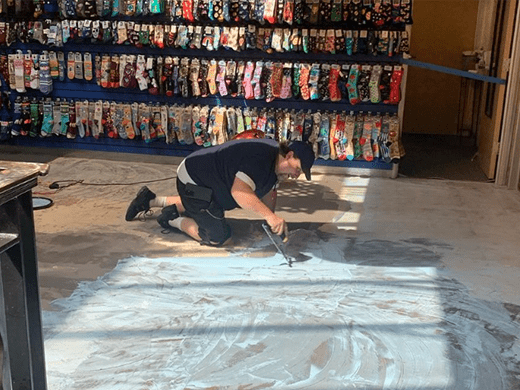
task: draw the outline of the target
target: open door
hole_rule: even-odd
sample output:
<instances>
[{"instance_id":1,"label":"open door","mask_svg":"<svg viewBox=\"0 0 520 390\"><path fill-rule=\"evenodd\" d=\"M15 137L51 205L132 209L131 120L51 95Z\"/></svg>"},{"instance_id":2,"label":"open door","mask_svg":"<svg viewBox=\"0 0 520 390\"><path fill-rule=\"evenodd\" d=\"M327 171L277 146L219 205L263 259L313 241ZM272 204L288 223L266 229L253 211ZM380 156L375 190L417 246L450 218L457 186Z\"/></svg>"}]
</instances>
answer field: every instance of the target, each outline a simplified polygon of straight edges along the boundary
<instances>
[{"instance_id":1,"label":"open door","mask_svg":"<svg viewBox=\"0 0 520 390\"><path fill-rule=\"evenodd\" d=\"M515 21L517 1L501 0L490 1L486 0L481 0L479 8L479 18L476 30L482 33L476 37L476 50L483 49L489 62L489 76L507 79ZM478 146L479 165L490 180L495 178L501 131L506 89L506 85L501 85L485 83L483 91L477 142Z\"/></svg>"}]
</instances>

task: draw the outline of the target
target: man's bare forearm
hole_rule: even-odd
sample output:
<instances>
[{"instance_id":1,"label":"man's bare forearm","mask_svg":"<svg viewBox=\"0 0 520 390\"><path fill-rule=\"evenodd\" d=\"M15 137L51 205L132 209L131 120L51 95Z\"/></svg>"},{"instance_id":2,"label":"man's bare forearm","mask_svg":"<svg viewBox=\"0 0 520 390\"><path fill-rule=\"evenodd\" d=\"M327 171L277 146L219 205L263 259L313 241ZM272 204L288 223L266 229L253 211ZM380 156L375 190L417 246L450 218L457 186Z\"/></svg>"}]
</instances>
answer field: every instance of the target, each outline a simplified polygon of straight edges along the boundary
<instances>
[{"instance_id":1,"label":"man's bare forearm","mask_svg":"<svg viewBox=\"0 0 520 390\"><path fill-rule=\"evenodd\" d=\"M251 188L251 187L241 180L236 178L232 187L231 192L234 199L241 208L247 210L251 211L267 220L272 217L274 213L274 208L273 210L261 200L257 196Z\"/></svg>"},{"instance_id":2,"label":"man's bare forearm","mask_svg":"<svg viewBox=\"0 0 520 390\"><path fill-rule=\"evenodd\" d=\"M277 194L277 190L273 189L261 199L264 204L274 213L276 208Z\"/></svg>"}]
</instances>

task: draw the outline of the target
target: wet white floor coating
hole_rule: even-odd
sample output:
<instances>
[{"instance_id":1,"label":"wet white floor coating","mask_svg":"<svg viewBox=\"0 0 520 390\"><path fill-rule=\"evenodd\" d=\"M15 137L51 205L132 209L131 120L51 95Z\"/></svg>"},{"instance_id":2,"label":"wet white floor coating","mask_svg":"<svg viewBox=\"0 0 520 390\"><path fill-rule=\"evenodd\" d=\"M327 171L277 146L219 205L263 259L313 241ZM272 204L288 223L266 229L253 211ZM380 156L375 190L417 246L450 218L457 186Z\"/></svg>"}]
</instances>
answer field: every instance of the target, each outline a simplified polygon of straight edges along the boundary
<instances>
[{"instance_id":1,"label":"wet white floor coating","mask_svg":"<svg viewBox=\"0 0 520 390\"><path fill-rule=\"evenodd\" d=\"M94 282L83 282L71 297L55 302L60 311L44 312L44 325L48 386L51 390L188 389L382 389L429 390L452 389L495 390L516 388L520 353L520 325L502 305L487 302L469 295L461 284L428 262L429 254L413 243L402 242L389 248L392 254L403 253L402 261L384 265L362 263L339 258L341 251L337 249L334 261L324 260L314 252L309 254L310 260L287 268L280 255L268 258L171 258L151 259L138 257L122 260L114 270ZM328 242L328 257L340 242ZM367 251L375 242L359 242L359 246ZM406 256L418 261L406 265ZM316 247L324 248L325 242L317 242ZM351 253L355 256L356 246L351 245Z\"/></svg>"}]
</instances>

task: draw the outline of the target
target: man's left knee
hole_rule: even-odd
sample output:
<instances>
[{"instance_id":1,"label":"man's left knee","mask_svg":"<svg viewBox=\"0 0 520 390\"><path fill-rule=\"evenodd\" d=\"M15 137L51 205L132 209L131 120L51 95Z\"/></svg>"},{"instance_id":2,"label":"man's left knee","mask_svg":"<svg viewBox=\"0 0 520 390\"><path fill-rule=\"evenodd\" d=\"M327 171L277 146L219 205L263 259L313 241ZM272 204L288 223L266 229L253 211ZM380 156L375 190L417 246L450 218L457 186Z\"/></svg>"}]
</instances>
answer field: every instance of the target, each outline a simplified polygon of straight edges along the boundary
<instances>
[{"instance_id":1,"label":"man's left knee","mask_svg":"<svg viewBox=\"0 0 520 390\"><path fill-rule=\"evenodd\" d=\"M210 232L206 231L202 232L198 232L202 240L201 243L207 245L219 247L229 244L232 237L231 229L229 225L223 224L216 232L215 230Z\"/></svg>"}]
</instances>

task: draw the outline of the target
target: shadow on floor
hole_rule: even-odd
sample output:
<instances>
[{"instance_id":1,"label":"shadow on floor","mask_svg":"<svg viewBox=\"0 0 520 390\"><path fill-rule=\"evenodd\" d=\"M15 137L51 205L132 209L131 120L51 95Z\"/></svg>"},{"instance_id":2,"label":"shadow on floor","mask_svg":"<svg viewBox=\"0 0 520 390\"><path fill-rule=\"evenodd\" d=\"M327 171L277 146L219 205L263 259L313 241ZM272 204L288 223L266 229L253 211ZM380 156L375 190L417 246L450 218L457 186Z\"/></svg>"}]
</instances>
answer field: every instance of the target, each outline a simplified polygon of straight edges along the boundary
<instances>
[{"instance_id":1,"label":"shadow on floor","mask_svg":"<svg viewBox=\"0 0 520 390\"><path fill-rule=\"evenodd\" d=\"M480 168L476 157L477 149L472 140L456 136L434 135L417 134L403 133L402 140L407 155L400 161L399 174L410 178L417 178L474 181L479 182L489 182L488 178Z\"/></svg>"}]
</instances>

